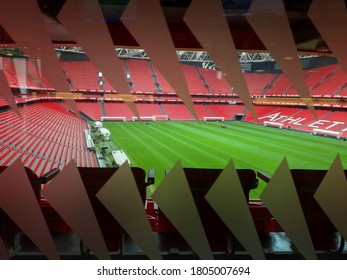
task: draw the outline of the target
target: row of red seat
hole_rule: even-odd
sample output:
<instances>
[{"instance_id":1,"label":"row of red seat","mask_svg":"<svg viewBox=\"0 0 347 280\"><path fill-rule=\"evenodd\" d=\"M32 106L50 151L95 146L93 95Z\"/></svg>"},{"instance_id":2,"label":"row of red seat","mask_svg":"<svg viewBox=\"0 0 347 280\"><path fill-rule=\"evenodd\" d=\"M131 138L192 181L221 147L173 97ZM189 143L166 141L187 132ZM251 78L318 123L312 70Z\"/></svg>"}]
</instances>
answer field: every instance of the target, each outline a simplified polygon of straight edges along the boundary
<instances>
[{"instance_id":1,"label":"row of red seat","mask_svg":"<svg viewBox=\"0 0 347 280\"><path fill-rule=\"evenodd\" d=\"M3 70L10 86L12 87L26 89L35 89L46 88L45 84L45 79L40 76L39 71L34 59L15 58L1 57L0 59L2 63L2 72Z\"/></svg>"},{"instance_id":2,"label":"row of red seat","mask_svg":"<svg viewBox=\"0 0 347 280\"><path fill-rule=\"evenodd\" d=\"M297 130L312 132L313 128L328 129L342 131L343 136L347 136L347 131L346 112L317 109L315 110L318 120L316 120L310 110L302 108L269 106L254 106L258 120L246 109L244 105L237 105L195 104L194 107L197 113L199 120L204 120L204 117L223 117L227 120L232 120L235 114L241 114L245 113L244 121L249 122L256 122L262 124L265 122L274 122L283 123L283 128L290 127ZM142 104L138 103L136 106L141 117L146 117L158 115L167 115L170 120L195 120L184 104ZM105 103L106 116L119 117L125 117L126 120L132 120L134 114L126 104L122 103ZM96 120L100 120L102 116L100 103L83 103L78 103L79 108L87 115Z\"/></svg>"},{"instance_id":3,"label":"row of red seat","mask_svg":"<svg viewBox=\"0 0 347 280\"><path fill-rule=\"evenodd\" d=\"M158 70L149 60L137 60L128 59L120 61L126 78L133 91L164 92L174 93L175 91ZM304 71L306 82L311 95L338 95L346 96L347 92L347 86L346 81L347 75L339 65L330 65ZM182 71L186 79L189 90L191 94L231 94L233 91L229 84L225 79L220 71L182 64ZM9 58L2 58L3 69L11 87L35 89L42 89L51 88L48 82L41 76L38 65L32 60L27 60L16 58ZM252 73L246 72L244 75L250 94L258 96L265 94L269 96L279 95L290 96L298 94L284 74L264 73ZM100 90L99 79L97 76L98 68L90 61L83 61L73 62L61 61L61 65L64 71L72 89ZM102 88L107 91L115 91L104 76L105 85Z\"/></svg>"},{"instance_id":4,"label":"row of red seat","mask_svg":"<svg viewBox=\"0 0 347 280\"><path fill-rule=\"evenodd\" d=\"M316 120L310 110L301 108L268 106L255 106L255 110L259 120L255 120L248 110L246 112L246 116L244 121L251 122L256 122L260 124L264 124L264 122L282 123L284 128L289 128L301 131L306 131L312 133L314 128L318 129L335 131L340 132L342 137L347 137L347 113L343 111L336 111L317 109L315 111L317 118Z\"/></svg>"},{"instance_id":5,"label":"row of red seat","mask_svg":"<svg viewBox=\"0 0 347 280\"><path fill-rule=\"evenodd\" d=\"M201 104L195 104L194 106L198 116L198 119L202 121L206 117L223 117L227 120L232 120L235 114L241 114L245 113L244 121L249 122L256 122L261 124L268 122L282 123L282 127L305 131L312 132L314 128L326 130L338 131L342 132L342 137L347 137L347 132L346 113L342 111L338 111L318 109L315 110L318 120L315 119L310 110L302 108L270 106L254 106L258 120L256 120L248 110L245 110L245 105ZM184 104L144 104L138 103L136 106L141 117L162 116L166 116L171 120L194 120L193 116ZM121 103L105 102L104 107L107 117L125 117L125 120L132 121L135 115L125 103ZM78 102L77 104L79 109L94 120L99 120L103 117L101 103L93 102ZM8 130L2 140L6 141L8 137L11 137L11 130ZM67 110L59 105L55 110ZM13 115L15 113L3 113L3 119L8 114ZM46 103L46 107L50 104L57 104L55 103ZM20 154L15 148L13 152ZM165 119L158 117L158 121ZM26 110L29 110L30 106L26 107ZM13 135L16 132L12 131Z\"/></svg>"},{"instance_id":6,"label":"row of red seat","mask_svg":"<svg viewBox=\"0 0 347 280\"><path fill-rule=\"evenodd\" d=\"M86 123L80 120L74 115L57 103L37 103L20 109L21 119L12 111L4 112L0 113L0 122L1 128L0 132L1 150L0 165L9 165L18 158L21 158L24 165L32 169L38 176L54 168L61 168L74 158L79 166L97 166L97 162L94 153L87 149L84 137L84 131L87 127Z\"/></svg>"},{"instance_id":7,"label":"row of red seat","mask_svg":"<svg viewBox=\"0 0 347 280\"><path fill-rule=\"evenodd\" d=\"M146 182L146 172L142 169L133 166L131 170L138 188L139 194L146 209L140 208L131 208L134 216L141 216L145 210L147 214L148 222L152 227L152 232L156 239L158 248L161 254L175 253L175 257L179 259L181 254L191 253L193 258L202 258L220 254L235 259L242 254L244 259L245 249L245 240L238 240L224 223L220 216L207 201L205 197L216 180L223 170L219 169L209 169L187 168L183 169L193 200L191 204L183 211L183 215L190 217L192 207L198 211L197 219L201 221L202 229L205 233L211 255L195 255L199 249L196 245L191 247L186 239L182 238L183 232L193 228L190 223L175 229L176 221L165 215L165 212L156 206L151 198L146 198L146 187L153 182ZM122 256L129 254L145 254L142 250L135 246L129 235L122 230L122 226L113 217L96 195L113 174L117 172L117 168L87 168L79 167L78 171L85 189L78 191L88 194L79 196L83 201L76 201L73 217L80 215L80 220L72 219L64 220L59 214L59 207L56 209L49 204L50 196L47 201L40 197L40 182L51 180L55 176L46 175L39 178L27 168L27 173L31 179L33 188L54 241L61 242L61 233L71 233L68 238L76 238L71 229L73 228L88 229L84 225L93 221L86 220L82 210L89 204L96 218L109 253L115 253ZM326 252L323 258L329 256L333 249L339 249L338 253L345 253L343 247L344 243L343 239L338 240L338 231L316 201L314 195L327 171L323 170L291 170L291 175L293 179L301 208L297 210L302 212L306 222L315 252L319 253ZM259 178L268 181L272 179L265 174L248 169L238 169L237 173L249 211L253 220L258 237L265 257L271 258L275 255L291 254L294 258L301 259L300 248L295 249L295 245L263 203L259 200L255 201L249 201L249 191L257 187ZM6 244L8 248L12 246L16 235L21 232L4 213L1 213L3 225L0 232L1 236L6 236ZM80 253L87 254L93 250L86 245L81 247ZM178 204L176 216L182 218L182 210ZM242 203L238 206L241 214L246 218L242 204ZM294 229L303 231L307 228L300 224ZM88 235L85 231L77 233L84 238ZM202 237L196 232L191 232L191 236ZM29 251L28 255L37 254L37 251ZM69 197L69 189L65 189L65 195ZM29 213L28 218L35 214L28 209ZM73 252L64 252L75 258ZM0 173L4 171L5 167L0 167ZM148 241L149 235L142 236ZM178 198L180 187L176 189ZM94 240L95 244L101 244L98 240ZM132 230L136 230L136 225L133 225ZM240 227L247 228L244 223ZM26 244L21 244L23 250ZM61 199L59 203L65 203ZM289 209L292 205L286 205ZM25 235L21 241L25 241ZM72 188L71 192L77 191ZM57 201L53 204L57 206ZM68 214L64 210L64 215Z\"/></svg>"},{"instance_id":8,"label":"row of red seat","mask_svg":"<svg viewBox=\"0 0 347 280\"><path fill-rule=\"evenodd\" d=\"M159 116L158 120L164 120L160 116L166 116L171 120L194 120L194 118L184 104L147 104L137 103L136 107L139 113L140 117L146 117ZM234 106L219 104L221 105L205 104L195 104L194 107L197 113L199 120L204 120L204 117L223 117L227 120L232 120L234 114L241 114L245 107L242 105L234 105ZM108 102L104 104L106 117L125 117L126 120L131 120L135 115L125 103L116 103ZM78 109L94 120L101 120L103 116L101 104L96 102L77 102Z\"/></svg>"}]
</instances>

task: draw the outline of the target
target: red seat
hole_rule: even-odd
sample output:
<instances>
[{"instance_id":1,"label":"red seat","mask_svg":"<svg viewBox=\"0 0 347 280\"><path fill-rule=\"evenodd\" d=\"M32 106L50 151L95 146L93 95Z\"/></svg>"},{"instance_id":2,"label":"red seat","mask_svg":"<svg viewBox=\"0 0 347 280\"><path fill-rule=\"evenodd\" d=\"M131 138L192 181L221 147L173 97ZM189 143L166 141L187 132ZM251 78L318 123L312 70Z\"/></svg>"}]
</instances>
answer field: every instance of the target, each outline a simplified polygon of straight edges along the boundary
<instances>
[{"instance_id":1,"label":"red seat","mask_svg":"<svg viewBox=\"0 0 347 280\"><path fill-rule=\"evenodd\" d=\"M314 195L322 181L327 171L328 170L314 170L292 169L291 172L300 202L313 243L314 247L316 251L325 251L341 249L344 243L344 239L341 239L341 243L337 242L336 236L338 232L337 230L320 206L314 198ZM270 213L265 215L266 224L266 228L265 232L283 231L275 224L277 223ZM259 219L257 211L254 206L252 213L255 220L258 220L258 226L261 219ZM258 176L268 182L270 180L270 176L258 172ZM345 171L346 176L347 178L347 171ZM275 226L273 229L270 225Z\"/></svg>"},{"instance_id":2,"label":"red seat","mask_svg":"<svg viewBox=\"0 0 347 280\"><path fill-rule=\"evenodd\" d=\"M91 203L109 252L117 253L121 252L122 231L121 227L96 196L97 193L117 170L117 168L93 168L79 167L78 169ZM42 206L51 232L68 232L72 230L70 228L47 203L43 203ZM146 195L146 173L143 169L135 167L131 168L136 182L139 188L139 191L143 201L145 203Z\"/></svg>"},{"instance_id":3,"label":"red seat","mask_svg":"<svg viewBox=\"0 0 347 280\"><path fill-rule=\"evenodd\" d=\"M16 235L22 232L22 231L8 216L0 207L0 222L1 220L0 234L4 242L4 243L8 249L12 247L14 244ZM33 190L36 197L39 202L40 197L41 185L36 174L33 173L29 168L25 168L26 173L32 185ZM0 166L0 173L3 172L6 168L5 166Z\"/></svg>"},{"instance_id":4,"label":"red seat","mask_svg":"<svg viewBox=\"0 0 347 280\"><path fill-rule=\"evenodd\" d=\"M211 249L213 253L222 252L229 252L229 241L231 234L223 222L205 199L205 196L223 170L221 169L208 169L188 168L184 168L184 171L198 211ZM258 181L256 177L256 173L252 170L248 169L238 169L237 171L242 185L246 200L248 201L250 190L256 188L258 185ZM158 225L156 228L162 233L161 238L165 238L165 233L177 232L175 228L165 216L159 210ZM187 246L182 243L182 248Z\"/></svg>"}]
</instances>

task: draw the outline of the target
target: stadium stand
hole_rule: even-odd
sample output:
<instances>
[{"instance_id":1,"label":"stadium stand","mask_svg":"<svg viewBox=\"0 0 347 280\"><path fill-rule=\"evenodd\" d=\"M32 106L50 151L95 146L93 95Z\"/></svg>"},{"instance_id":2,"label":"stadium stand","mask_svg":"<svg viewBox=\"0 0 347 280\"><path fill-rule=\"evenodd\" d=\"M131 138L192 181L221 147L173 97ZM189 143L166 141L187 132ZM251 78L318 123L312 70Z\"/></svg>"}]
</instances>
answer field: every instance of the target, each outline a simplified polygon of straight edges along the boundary
<instances>
[{"instance_id":1,"label":"stadium stand","mask_svg":"<svg viewBox=\"0 0 347 280\"><path fill-rule=\"evenodd\" d=\"M101 120L102 114L102 110L101 105L100 103L92 102L76 102L78 109L92 119L96 121L97 120Z\"/></svg>"},{"instance_id":2,"label":"stadium stand","mask_svg":"<svg viewBox=\"0 0 347 280\"><path fill-rule=\"evenodd\" d=\"M11 88L12 87L19 87L19 85L16 71L11 59L1 57L2 65L2 69L4 72L7 80Z\"/></svg>"},{"instance_id":3,"label":"stadium stand","mask_svg":"<svg viewBox=\"0 0 347 280\"><path fill-rule=\"evenodd\" d=\"M44 88L44 86L34 77L32 72L33 68L28 66L31 65L28 60L23 58L24 59L12 59L16 73L19 85L18 84L19 88L37 89Z\"/></svg>"},{"instance_id":4,"label":"stadium stand","mask_svg":"<svg viewBox=\"0 0 347 280\"><path fill-rule=\"evenodd\" d=\"M276 74L271 74L265 73L267 74L255 73L244 73L245 78L248 88L250 94L253 95L260 95L264 94L265 89L270 86L271 81L276 77Z\"/></svg>"},{"instance_id":5,"label":"stadium stand","mask_svg":"<svg viewBox=\"0 0 347 280\"><path fill-rule=\"evenodd\" d=\"M269 87L266 92L266 96L273 96L285 94L286 92L291 86L290 82L284 74L278 74L278 76L269 86Z\"/></svg>"},{"instance_id":6,"label":"stadium stand","mask_svg":"<svg viewBox=\"0 0 347 280\"><path fill-rule=\"evenodd\" d=\"M209 92L204 84L204 82L203 77L201 76L199 71L197 67L193 66L187 65L182 64L182 70L186 80L188 87L189 91L192 95L197 94L205 94Z\"/></svg>"},{"instance_id":7,"label":"stadium stand","mask_svg":"<svg viewBox=\"0 0 347 280\"><path fill-rule=\"evenodd\" d=\"M145 104L137 103L136 106L139 113L140 117L159 116L163 115L163 111L161 109L159 104Z\"/></svg>"},{"instance_id":8,"label":"stadium stand","mask_svg":"<svg viewBox=\"0 0 347 280\"><path fill-rule=\"evenodd\" d=\"M325 66L304 71L305 78L308 88L310 92L311 96L318 94L334 94L328 92L323 89L328 88L332 87L329 85L331 77L334 76L334 71L336 71L336 66L332 65L328 65L330 66ZM273 82L267 85L267 89L265 93L268 96L279 96L277 95L291 96L298 95L298 94L284 74L280 73L277 78L273 80ZM253 79L255 74L251 74ZM265 75L271 75L270 73ZM342 83L339 84L341 87ZM328 85L325 84L328 83Z\"/></svg>"},{"instance_id":9,"label":"stadium stand","mask_svg":"<svg viewBox=\"0 0 347 280\"><path fill-rule=\"evenodd\" d=\"M311 92L312 95L333 95L338 94L340 89L346 84L347 75L342 68L336 67L335 65L335 68L333 68L332 72L326 76L324 82L322 83Z\"/></svg>"},{"instance_id":10,"label":"stadium stand","mask_svg":"<svg viewBox=\"0 0 347 280\"><path fill-rule=\"evenodd\" d=\"M300 119L299 120L298 122L294 123L291 123L291 125L294 129L311 132L312 130L313 129L309 127L309 125L316 122L317 121L309 110L302 110L296 114L295 117L296 119ZM326 114L330 114L328 110L316 110L316 113L318 120L324 118Z\"/></svg>"},{"instance_id":11,"label":"stadium stand","mask_svg":"<svg viewBox=\"0 0 347 280\"><path fill-rule=\"evenodd\" d=\"M81 91L92 91L99 90L100 86L98 83L98 79L97 74L98 70L92 62L88 61L81 61L75 62L61 61L61 65L65 72L67 77L72 83L72 88ZM109 83L106 78L102 78L105 81L104 90L109 91L114 91L113 87Z\"/></svg>"},{"instance_id":12,"label":"stadium stand","mask_svg":"<svg viewBox=\"0 0 347 280\"><path fill-rule=\"evenodd\" d=\"M149 61L145 60L141 60L127 59L126 62L129 72L131 76L132 86L134 91L145 91L151 92L155 91L155 81L154 81L150 66Z\"/></svg>"},{"instance_id":13,"label":"stadium stand","mask_svg":"<svg viewBox=\"0 0 347 280\"><path fill-rule=\"evenodd\" d=\"M169 118L171 120L194 120L194 118L188 110L185 105L181 104L161 104L162 107L165 112L166 116L167 114Z\"/></svg>"},{"instance_id":14,"label":"stadium stand","mask_svg":"<svg viewBox=\"0 0 347 280\"><path fill-rule=\"evenodd\" d=\"M205 106L212 112L214 116L225 117L225 120L232 120L235 113L236 114L242 114L243 111L245 107L242 105L232 105L214 104L209 104Z\"/></svg>"},{"instance_id":15,"label":"stadium stand","mask_svg":"<svg viewBox=\"0 0 347 280\"><path fill-rule=\"evenodd\" d=\"M284 95L287 96L299 96L298 92L296 90L293 86L290 86L286 91L285 89ZM310 76L311 72L308 71L304 71L304 75L305 77L306 83L310 89L310 87L309 84L311 80L310 81Z\"/></svg>"},{"instance_id":16,"label":"stadium stand","mask_svg":"<svg viewBox=\"0 0 347 280\"><path fill-rule=\"evenodd\" d=\"M6 101L1 98L0 99L0 107L7 106L8 104Z\"/></svg>"},{"instance_id":17,"label":"stadium stand","mask_svg":"<svg viewBox=\"0 0 347 280\"><path fill-rule=\"evenodd\" d=\"M308 125L307 130L314 129L316 128L325 130L335 132L339 131L342 132L341 137L346 137L347 136L346 123L346 114L347 113L338 111L332 112L328 111L317 121L312 122Z\"/></svg>"},{"instance_id":18,"label":"stadium stand","mask_svg":"<svg viewBox=\"0 0 347 280\"><path fill-rule=\"evenodd\" d=\"M228 82L222 77L222 73L220 71L208 69L200 68L199 70L201 74L204 79L207 86L208 86L209 92L213 93L214 94L218 93L219 94L231 94L232 90Z\"/></svg>"},{"instance_id":19,"label":"stadium stand","mask_svg":"<svg viewBox=\"0 0 347 280\"><path fill-rule=\"evenodd\" d=\"M308 70L305 70L304 73L307 85L308 88L310 92L317 88L317 90L320 86L320 85L324 83L327 76L329 76L331 72L331 67L329 66L323 66L325 67L321 67ZM297 91L291 86L286 92L285 95L289 96L298 95Z\"/></svg>"},{"instance_id":20,"label":"stadium stand","mask_svg":"<svg viewBox=\"0 0 347 280\"><path fill-rule=\"evenodd\" d=\"M283 123L282 127L312 132L313 126L317 126L313 116L309 110L301 108L282 107L274 106L255 106L259 124L264 124L264 122L274 122ZM141 118L148 118L148 120L166 120L167 116L173 120L193 120L192 116L186 109L183 104L154 104L136 103ZM234 115L245 115L244 121L249 122L256 122L252 115L247 111L243 105L235 105L213 104L210 103L206 104L195 104L199 119L202 120L206 117L224 117L225 120L233 120ZM133 120L134 116L126 104L118 103L105 103L106 112L112 112L106 114L111 120ZM90 103L78 102L78 107L88 115L96 120L102 115L99 103ZM341 129L343 129L344 122L343 113L337 115L336 121L333 116L320 122L318 126L323 128L322 124L326 123L325 128L337 122L341 122ZM316 109L316 114L319 119L325 115L328 115L332 111L327 109L326 110ZM91 106L97 106L98 114ZM184 115L176 111L183 109Z\"/></svg>"},{"instance_id":21,"label":"stadium stand","mask_svg":"<svg viewBox=\"0 0 347 280\"><path fill-rule=\"evenodd\" d=\"M339 138L346 137L346 113L341 111L332 111L328 109L324 110L320 109L315 110L318 119L315 119L311 112L307 109L284 107L269 106L267 109L260 109L261 106L255 106L258 116L258 124L266 124L269 126L279 126L280 123L282 128L287 128L312 133L316 130L321 130L321 132L317 132L317 134L331 136ZM250 117L245 120L249 122L254 122L254 120ZM342 134L338 134L339 131Z\"/></svg>"},{"instance_id":22,"label":"stadium stand","mask_svg":"<svg viewBox=\"0 0 347 280\"><path fill-rule=\"evenodd\" d=\"M27 59L26 62L26 70L28 75L29 75L39 83L41 87L46 87L44 83L41 82L41 79L45 78L43 77L45 76L41 75L38 65L38 61L37 61L34 59Z\"/></svg>"},{"instance_id":23,"label":"stadium stand","mask_svg":"<svg viewBox=\"0 0 347 280\"><path fill-rule=\"evenodd\" d=\"M344 84L340 89L335 95L339 95L345 97L347 96L347 84Z\"/></svg>"},{"instance_id":24,"label":"stadium stand","mask_svg":"<svg viewBox=\"0 0 347 280\"><path fill-rule=\"evenodd\" d=\"M211 111L210 111L206 105L202 104L195 104L194 106L198 116L199 120L204 120L204 117L213 117L213 115Z\"/></svg>"},{"instance_id":25,"label":"stadium stand","mask_svg":"<svg viewBox=\"0 0 347 280\"><path fill-rule=\"evenodd\" d=\"M155 66L151 63L150 64L152 65L153 73L153 78L155 79L156 91L166 93L175 93L174 89L172 87L165 78Z\"/></svg>"},{"instance_id":26,"label":"stadium stand","mask_svg":"<svg viewBox=\"0 0 347 280\"><path fill-rule=\"evenodd\" d=\"M310 92L317 88L326 80L329 75L331 75L332 71L334 71L335 66L332 66L328 65L330 66L325 66L307 70L310 74L307 79L308 89L309 87Z\"/></svg>"},{"instance_id":27,"label":"stadium stand","mask_svg":"<svg viewBox=\"0 0 347 280\"><path fill-rule=\"evenodd\" d=\"M315 119L311 112L307 109L286 107L266 106L256 106L255 109L257 113L259 125L265 122L283 123L283 128L291 128L293 129L312 132L313 125L316 129L324 124L324 127L327 127L332 124L333 119L330 121L321 121L332 112L329 110L325 110L317 109L315 110L318 120ZM244 121L253 122L255 120L251 117L246 117Z\"/></svg>"},{"instance_id":28,"label":"stadium stand","mask_svg":"<svg viewBox=\"0 0 347 280\"><path fill-rule=\"evenodd\" d=\"M292 108L282 107L284 108L279 108L275 111L271 111L270 113L266 113L263 115L259 115L258 117L258 121L260 124L264 124L265 122L282 123L284 128L292 123L296 123L299 125L301 125L300 121L303 121L295 116L303 109L296 108ZM274 109L277 107L273 107Z\"/></svg>"},{"instance_id":29,"label":"stadium stand","mask_svg":"<svg viewBox=\"0 0 347 280\"><path fill-rule=\"evenodd\" d=\"M28 59L27 62L27 71L28 75L38 82L38 89L49 90L53 89L52 88L52 87L45 77L41 73L40 66L41 68L40 62L35 60L36 59Z\"/></svg>"},{"instance_id":30,"label":"stadium stand","mask_svg":"<svg viewBox=\"0 0 347 280\"><path fill-rule=\"evenodd\" d=\"M105 102L104 105L107 117L125 117L126 120L132 120L132 117L134 117L134 115L130 108L129 108L127 104L123 103L119 103Z\"/></svg>"},{"instance_id":31,"label":"stadium stand","mask_svg":"<svg viewBox=\"0 0 347 280\"><path fill-rule=\"evenodd\" d=\"M4 166L9 165L18 158L21 157L23 164L33 170L36 175L40 176L55 168L61 168L74 158L78 166L97 166L96 158L93 152L87 150L83 132L87 127L86 123L81 121L74 115L68 111L58 103L38 103L20 109L21 115L23 119L19 118L13 111L0 113L2 148L7 152L2 154L0 161L0 165Z\"/></svg>"},{"instance_id":32,"label":"stadium stand","mask_svg":"<svg viewBox=\"0 0 347 280\"><path fill-rule=\"evenodd\" d=\"M18 58L0 57L4 73L9 83L10 87L24 90L27 89L46 89L46 86L41 82L39 73L37 68L34 64L35 61L22 58Z\"/></svg>"},{"instance_id":33,"label":"stadium stand","mask_svg":"<svg viewBox=\"0 0 347 280\"><path fill-rule=\"evenodd\" d=\"M275 113L278 109L278 108L271 106L254 106L255 112L258 118L266 114ZM253 116L249 111L250 110L246 110L245 112L245 116L244 121L249 122L256 122L256 121Z\"/></svg>"}]
</instances>

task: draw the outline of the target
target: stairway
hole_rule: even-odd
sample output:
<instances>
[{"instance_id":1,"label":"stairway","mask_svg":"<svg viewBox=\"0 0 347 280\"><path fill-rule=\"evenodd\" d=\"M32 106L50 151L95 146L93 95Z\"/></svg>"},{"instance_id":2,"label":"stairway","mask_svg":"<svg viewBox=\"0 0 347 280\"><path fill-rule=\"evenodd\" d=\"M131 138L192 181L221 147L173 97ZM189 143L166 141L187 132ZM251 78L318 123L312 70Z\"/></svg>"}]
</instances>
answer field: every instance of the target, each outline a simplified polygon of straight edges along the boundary
<instances>
[{"instance_id":1,"label":"stairway","mask_svg":"<svg viewBox=\"0 0 347 280\"><path fill-rule=\"evenodd\" d=\"M16 63L14 59L12 59L12 61L15 66L15 68L19 69L27 76L39 84L43 87L46 87L46 85L42 83L42 82L39 78L32 75L27 71L22 66L17 63Z\"/></svg>"},{"instance_id":2,"label":"stairway","mask_svg":"<svg viewBox=\"0 0 347 280\"><path fill-rule=\"evenodd\" d=\"M160 108L160 110L161 110L163 115L167 115L167 114L161 104L158 104Z\"/></svg>"},{"instance_id":3,"label":"stairway","mask_svg":"<svg viewBox=\"0 0 347 280\"><path fill-rule=\"evenodd\" d=\"M99 101L101 106L102 112L102 116L104 117L108 116L106 114L105 106L104 105L104 101L102 100L100 101Z\"/></svg>"},{"instance_id":4,"label":"stairway","mask_svg":"<svg viewBox=\"0 0 347 280\"><path fill-rule=\"evenodd\" d=\"M270 88L272 88L274 83L278 78L280 75L280 73L278 73L270 82L266 87L265 86L262 92L263 96Z\"/></svg>"},{"instance_id":5,"label":"stairway","mask_svg":"<svg viewBox=\"0 0 347 280\"><path fill-rule=\"evenodd\" d=\"M124 58L123 62L124 60L124 64L126 73L129 73L130 74L129 78L128 75L126 78L131 91L135 90L133 88L133 83L131 73L129 70L126 60Z\"/></svg>"},{"instance_id":6,"label":"stairway","mask_svg":"<svg viewBox=\"0 0 347 280\"><path fill-rule=\"evenodd\" d=\"M207 107L207 104L203 104L203 107L205 107L205 109L209 112L211 116L215 117L214 113Z\"/></svg>"},{"instance_id":7,"label":"stairway","mask_svg":"<svg viewBox=\"0 0 347 280\"><path fill-rule=\"evenodd\" d=\"M158 92L162 92L163 91L160 87L160 85L158 81L157 76L155 73L153 66L150 60L148 60L149 66L150 66L150 70L152 75L152 77L154 81L155 90Z\"/></svg>"},{"instance_id":8,"label":"stairway","mask_svg":"<svg viewBox=\"0 0 347 280\"><path fill-rule=\"evenodd\" d=\"M208 93L212 93L211 92L209 85L206 83L206 79L205 78L200 71L198 67L196 67L197 72L198 71L200 78L201 79L204 86L208 91Z\"/></svg>"}]
</instances>

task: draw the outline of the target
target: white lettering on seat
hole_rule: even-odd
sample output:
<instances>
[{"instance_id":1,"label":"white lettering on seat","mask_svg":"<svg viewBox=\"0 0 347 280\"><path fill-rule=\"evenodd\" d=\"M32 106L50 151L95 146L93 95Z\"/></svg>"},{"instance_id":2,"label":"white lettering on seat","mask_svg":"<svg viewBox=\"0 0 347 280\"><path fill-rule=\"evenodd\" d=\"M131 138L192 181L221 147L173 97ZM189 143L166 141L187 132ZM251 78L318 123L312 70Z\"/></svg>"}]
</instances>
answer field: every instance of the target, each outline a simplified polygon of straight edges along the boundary
<instances>
[{"instance_id":1,"label":"white lettering on seat","mask_svg":"<svg viewBox=\"0 0 347 280\"><path fill-rule=\"evenodd\" d=\"M319 125L324 125L326 123L330 123L330 121L324 120L319 120L313 123L308 125L308 127L317 128L319 128L318 124Z\"/></svg>"}]
</instances>

